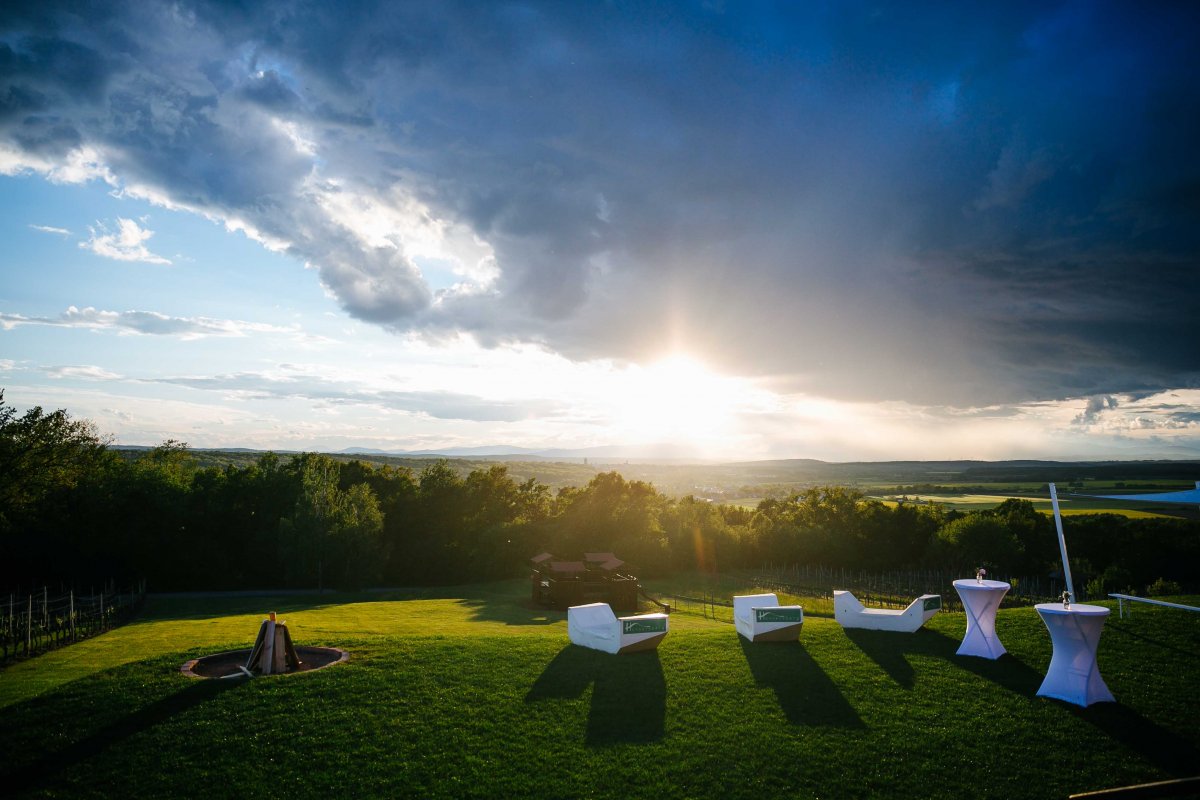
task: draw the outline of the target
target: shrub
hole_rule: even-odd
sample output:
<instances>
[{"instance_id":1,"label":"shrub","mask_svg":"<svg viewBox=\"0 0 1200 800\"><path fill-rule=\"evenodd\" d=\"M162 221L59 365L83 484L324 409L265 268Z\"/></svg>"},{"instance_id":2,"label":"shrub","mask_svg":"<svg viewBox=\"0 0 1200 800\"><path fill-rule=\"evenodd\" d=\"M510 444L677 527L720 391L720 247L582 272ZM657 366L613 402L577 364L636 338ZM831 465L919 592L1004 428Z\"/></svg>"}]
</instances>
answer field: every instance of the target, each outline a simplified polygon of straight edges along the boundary
<instances>
[{"instance_id":1,"label":"shrub","mask_svg":"<svg viewBox=\"0 0 1200 800\"><path fill-rule=\"evenodd\" d=\"M1101 599L1107 595L1107 588L1103 576L1098 576L1087 581L1084 588L1085 599Z\"/></svg>"},{"instance_id":2,"label":"shrub","mask_svg":"<svg viewBox=\"0 0 1200 800\"><path fill-rule=\"evenodd\" d=\"M1148 586L1146 590L1148 596L1179 595L1182 591L1180 586L1177 582L1165 579L1160 577Z\"/></svg>"}]
</instances>

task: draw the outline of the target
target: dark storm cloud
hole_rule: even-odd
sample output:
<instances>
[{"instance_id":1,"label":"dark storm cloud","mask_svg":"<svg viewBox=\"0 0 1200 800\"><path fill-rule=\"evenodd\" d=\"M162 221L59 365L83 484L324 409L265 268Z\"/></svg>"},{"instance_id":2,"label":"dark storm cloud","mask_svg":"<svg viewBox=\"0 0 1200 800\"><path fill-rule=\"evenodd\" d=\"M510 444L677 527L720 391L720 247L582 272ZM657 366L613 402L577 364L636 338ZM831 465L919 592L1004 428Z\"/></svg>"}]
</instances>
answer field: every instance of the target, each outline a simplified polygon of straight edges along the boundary
<instances>
[{"instance_id":1,"label":"dark storm cloud","mask_svg":"<svg viewBox=\"0 0 1200 800\"><path fill-rule=\"evenodd\" d=\"M437 4L121 4L80 17L54 3L14 10L0 25L0 137L21 152L61 158L80 144L96 147L119 179L157 191L174 203L244 224L310 263L349 313L396 330L470 331L486 342L534 340L573 357L649 357L678 346L739 371L772 376L777 385L827 396L969 404L1135 392L1200 385L1200 302L1195 282L1200 240L1200 87L1195 39L1200 11L1187 4L1005 4L982 10L970 5L760 4ZM500 277L484 291L435 296L405 249L405 236L367 243L328 209L329 187L418 201L439 220L466 225L494 250Z\"/></svg>"},{"instance_id":2,"label":"dark storm cloud","mask_svg":"<svg viewBox=\"0 0 1200 800\"><path fill-rule=\"evenodd\" d=\"M1118 408L1119 402L1116 397L1100 395L1088 398L1084 411L1073 420L1074 423L1083 425L1095 423L1105 411Z\"/></svg>"},{"instance_id":3,"label":"dark storm cloud","mask_svg":"<svg viewBox=\"0 0 1200 800\"><path fill-rule=\"evenodd\" d=\"M300 110L303 101L282 79L274 70L262 72L253 79L248 81L240 88L240 92L243 97L273 110L286 111Z\"/></svg>"}]
</instances>

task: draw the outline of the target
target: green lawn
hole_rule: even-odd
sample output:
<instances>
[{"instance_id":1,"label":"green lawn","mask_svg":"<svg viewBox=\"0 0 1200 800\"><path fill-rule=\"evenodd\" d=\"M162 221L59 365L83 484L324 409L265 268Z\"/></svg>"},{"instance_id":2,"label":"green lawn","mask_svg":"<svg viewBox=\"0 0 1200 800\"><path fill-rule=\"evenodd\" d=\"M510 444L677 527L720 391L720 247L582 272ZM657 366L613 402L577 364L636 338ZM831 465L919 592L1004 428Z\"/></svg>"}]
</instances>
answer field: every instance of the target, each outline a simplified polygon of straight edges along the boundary
<instances>
[{"instance_id":1,"label":"green lawn","mask_svg":"<svg viewBox=\"0 0 1200 800\"><path fill-rule=\"evenodd\" d=\"M746 646L729 625L684 615L672 616L670 634L656 653L612 656L567 645L564 614L526 608L524 581L402 596L181 599L152 601L141 621L0 672L0 792L49 797L329 797L748 797L1066 797L1070 792L1200 773L1200 674L1200 615L1140 605L1128 619L1110 618L1100 646L1100 669L1119 702L1083 709L1034 696L1050 657L1050 640L1033 609L1001 610L997 630L1011 654L995 662L954 656L966 624L962 614L941 613L917 635L843 631L832 619L809 618L798 644ZM197 681L178 673L187 658L248 645L267 610L279 610L298 644L339 645L351 651L351 661L319 672L278 678Z\"/></svg>"}]
</instances>

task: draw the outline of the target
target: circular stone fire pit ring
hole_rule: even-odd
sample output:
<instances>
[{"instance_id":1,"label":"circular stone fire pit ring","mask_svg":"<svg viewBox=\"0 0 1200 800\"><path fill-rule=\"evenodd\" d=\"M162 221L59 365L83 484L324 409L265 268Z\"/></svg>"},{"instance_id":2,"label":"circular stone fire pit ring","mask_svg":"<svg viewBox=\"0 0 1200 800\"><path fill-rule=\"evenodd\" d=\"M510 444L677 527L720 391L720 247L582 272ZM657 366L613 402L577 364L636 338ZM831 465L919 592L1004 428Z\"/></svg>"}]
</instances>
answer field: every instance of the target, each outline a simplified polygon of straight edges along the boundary
<instances>
[{"instance_id":1,"label":"circular stone fire pit ring","mask_svg":"<svg viewBox=\"0 0 1200 800\"><path fill-rule=\"evenodd\" d=\"M193 678L220 678L242 676L246 675L241 668L245 665L251 654L251 648L241 650L227 651L189 660L180 668L183 674ZM339 648L312 646L297 646L295 649L301 661L299 668L279 675L295 675L318 670L349 660L349 652ZM274 674L261 677L275 677Z\"/></svg>"}]
</instances>

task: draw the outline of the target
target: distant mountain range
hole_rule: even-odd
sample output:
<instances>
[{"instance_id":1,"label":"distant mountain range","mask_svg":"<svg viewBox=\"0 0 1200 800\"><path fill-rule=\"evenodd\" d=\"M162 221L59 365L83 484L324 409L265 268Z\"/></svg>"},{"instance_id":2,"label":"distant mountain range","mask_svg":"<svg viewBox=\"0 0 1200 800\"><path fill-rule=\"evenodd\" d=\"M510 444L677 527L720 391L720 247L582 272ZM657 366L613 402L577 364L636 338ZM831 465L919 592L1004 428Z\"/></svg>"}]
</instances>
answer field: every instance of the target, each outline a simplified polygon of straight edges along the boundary
<instances>
[{"instance_id":1,"label":"distant mountain range","mask_svg":"<svg viewBox=\"0 0 1200 800\"><path fill-rule=\"evenodd\" d=\"M425 450L389 450L355 447L347 448L337 451L338 455L386 456L405 458L420 457L437 457L470 458L490 460L573 460L588 459L599 463L633 461L642 462L655 461L667 463L686 462L699 463L711 460L701 458L696 450L685 445L656 444L633 446L603 446L587 448L561 449L538 449L504 446L455 447Z\"/></svg>"},{"instance_id":2,"label":"distant mountain range","mask_svg":"<svg viewBox=\"0 0 1200 800\"><path fill-rule=\"evenodd\" d=\"M718 465L761 468L784 467L790 470L806 468L863 468L872 465L890 470L912 468L922 471L1004 468L1056 468L1085 465L1106 466L1200 461L1200 447L1177 445L1166 448L1163 455L1150 457L1133 455L1103 458L1080 456L1066 456L1055 459L974 460L968 459L942 460L831 461L807 458L790 458L738 461L703 458L696 450L685 445L661 443L648 445L621 445L584 448L527 448L503 445L471 446L416 450L395 450L361 447L352 447L334 451L321 451L336 456L361 456L371 458L427 459L432 458L468 459L482 461L536 462L543 461L587 461L593 464L611 464ZM240 447L217 447L213 448L188 448L193 451L245 454L264 453L268 450ZM113 449L135 451L155 449L149 446L115 444ZM304 452L300 450L277 449L269 451L283 456Z\"/></svg>"}]
</instances>

